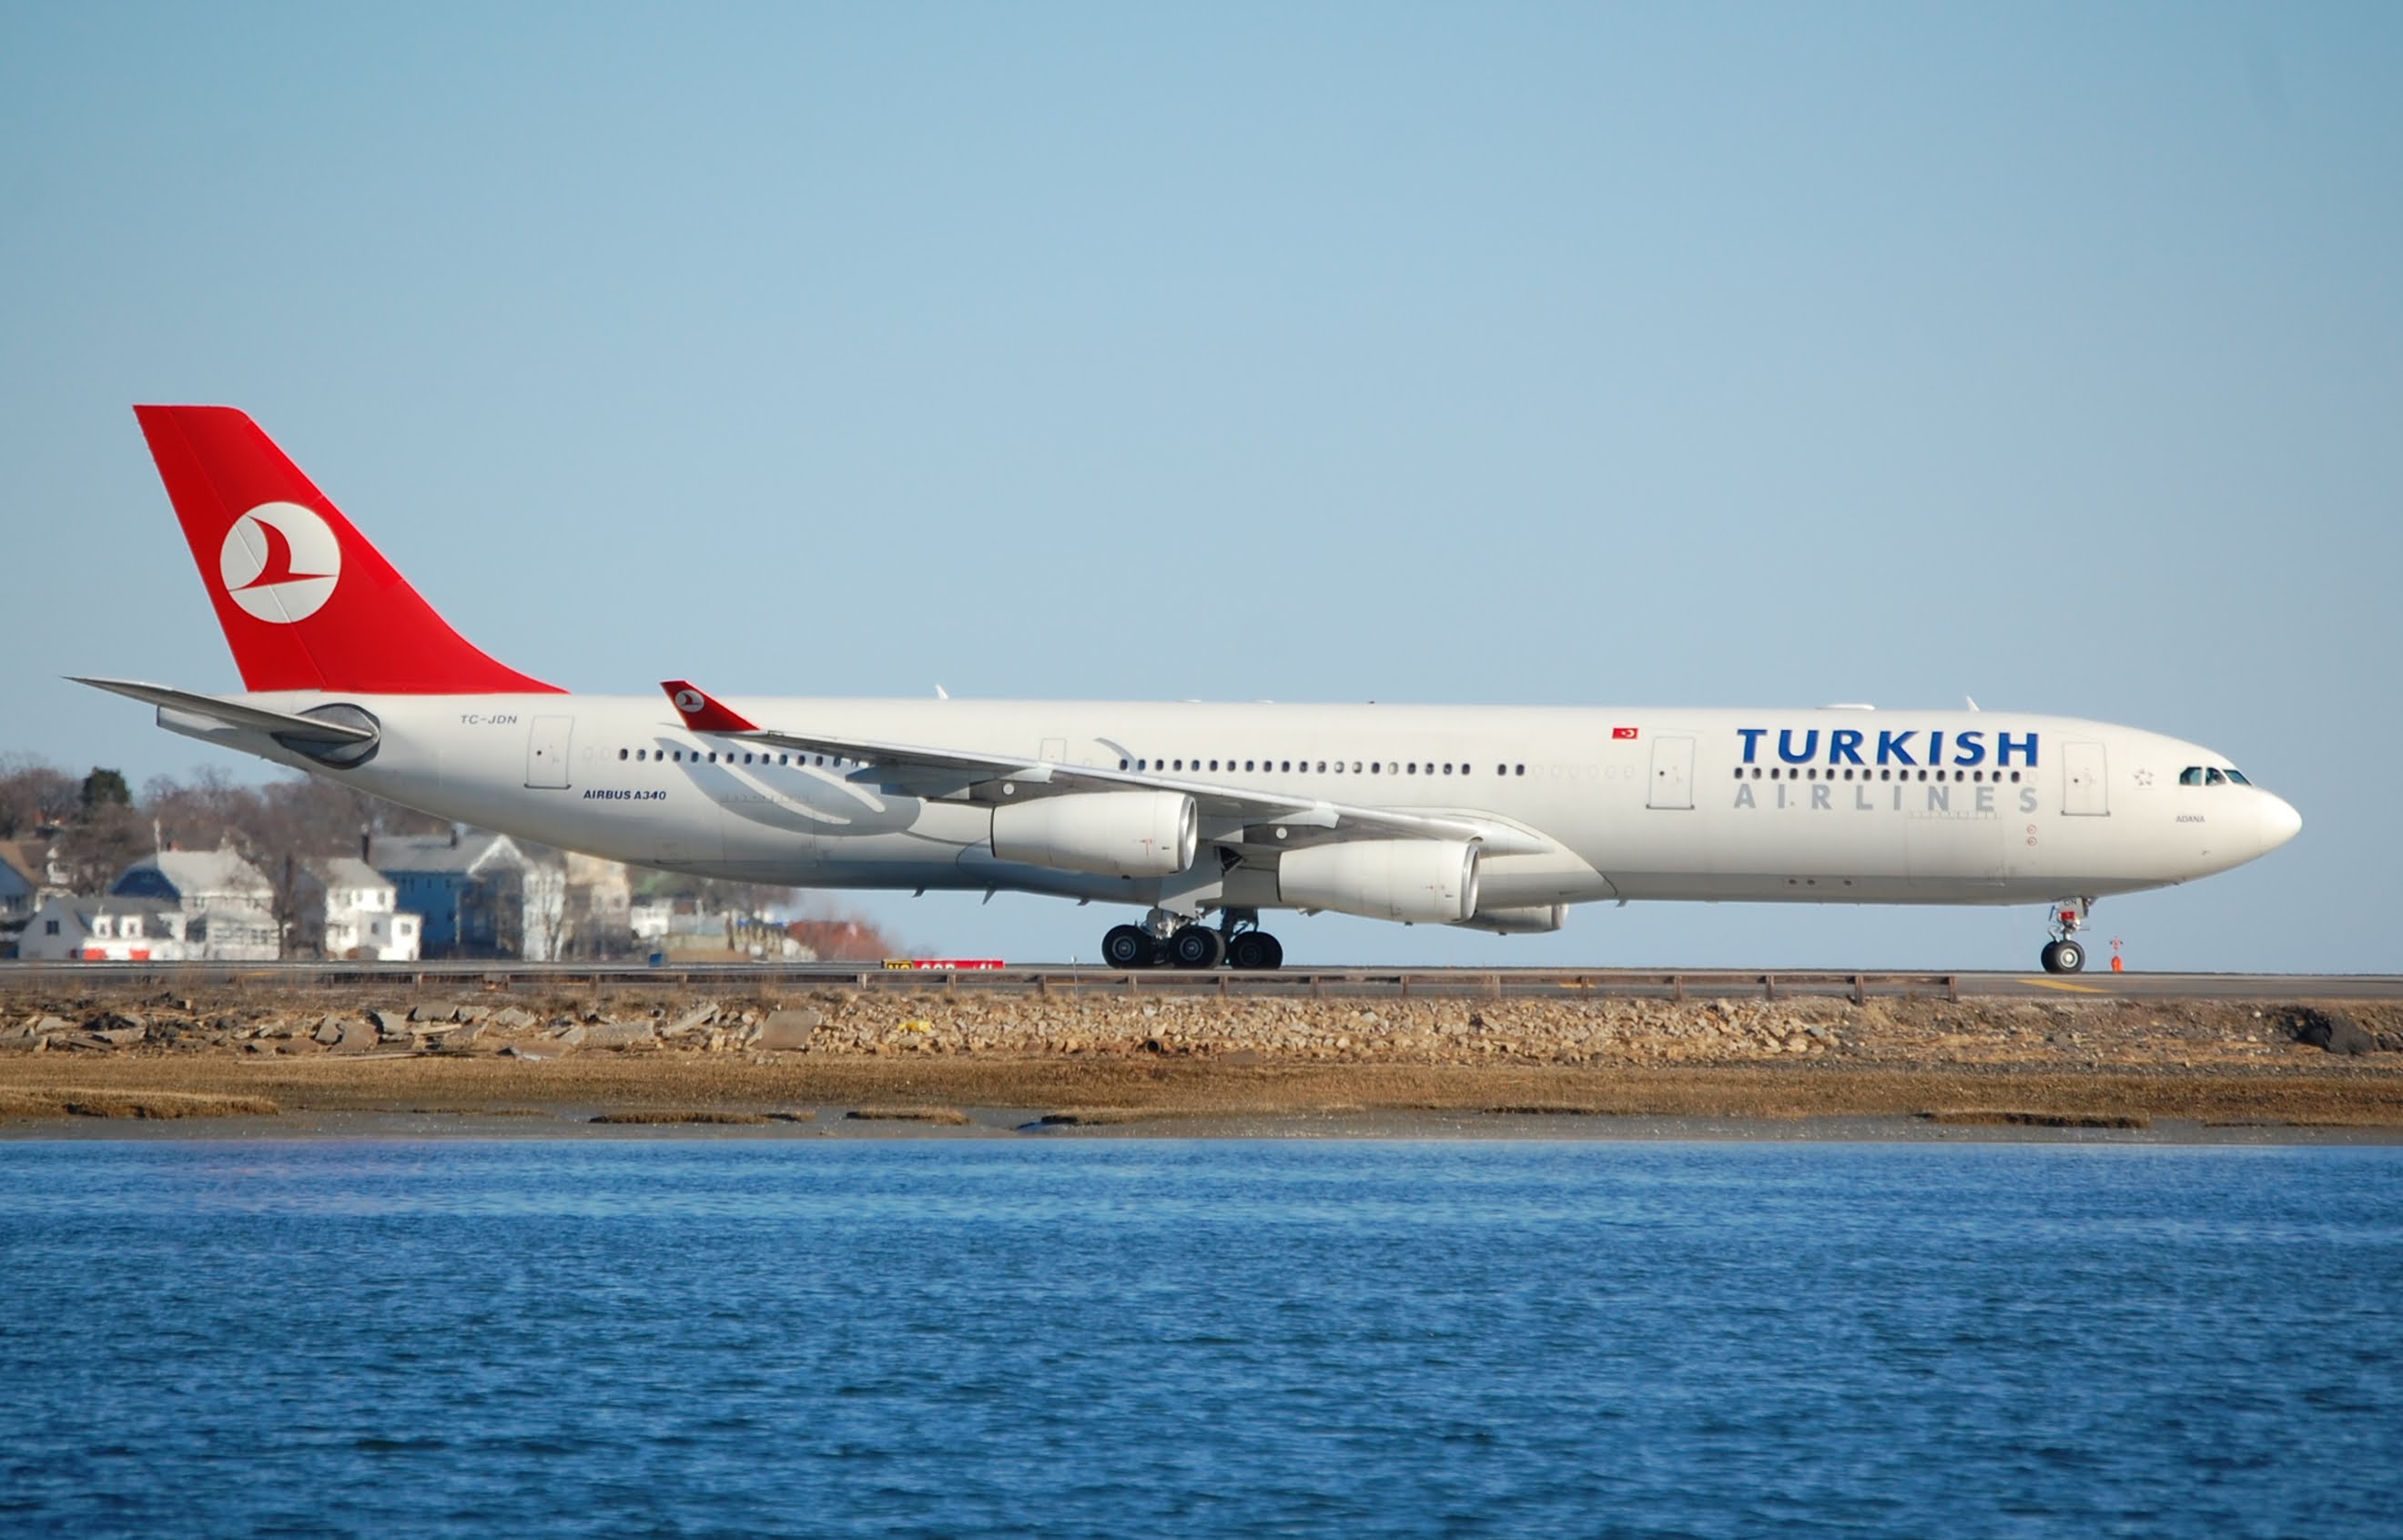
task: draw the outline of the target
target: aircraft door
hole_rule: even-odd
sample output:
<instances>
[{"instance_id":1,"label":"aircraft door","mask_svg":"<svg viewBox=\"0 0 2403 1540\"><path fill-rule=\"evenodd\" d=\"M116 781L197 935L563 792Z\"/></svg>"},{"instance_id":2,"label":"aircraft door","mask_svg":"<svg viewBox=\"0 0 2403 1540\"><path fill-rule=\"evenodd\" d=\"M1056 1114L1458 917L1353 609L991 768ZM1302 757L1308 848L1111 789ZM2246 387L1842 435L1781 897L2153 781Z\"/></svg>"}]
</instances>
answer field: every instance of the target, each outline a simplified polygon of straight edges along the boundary
<instances>
[{"instance_id":1,"label":"aircraft door","mask_svg":"<svg viewBox=\"0 0 2403 1540\"><path fill-rule=\"evenodd\" d=\"M525 785L532 788L563 789L569 786L569 756L574 718L566 715L538 715L534 717L529 737Z\"/></svg>"},{"instance_id":2,"label":"aircraft door","mask_svg":"<svg viewBox=\"0 0 2403 1540\"><path fill-rule=\"evenodd\" d=\"M2064 792L2063 812L2073 815L2107 815L2106 750L2102 742L2066 742L2063 751Z\"/></svg>"},{"instance_id":3,"label":"aircraft door","mask_svg":"<svg viewBox=\"0 0 2403 1540\"><path fill-rule=\"evenodd\" d=\"M1693 809L1692 784L1695 741L1692 737L1662 737L1654 739L1648 804L1651 809L1688 810Z\"/></svg>"}]
</instances>

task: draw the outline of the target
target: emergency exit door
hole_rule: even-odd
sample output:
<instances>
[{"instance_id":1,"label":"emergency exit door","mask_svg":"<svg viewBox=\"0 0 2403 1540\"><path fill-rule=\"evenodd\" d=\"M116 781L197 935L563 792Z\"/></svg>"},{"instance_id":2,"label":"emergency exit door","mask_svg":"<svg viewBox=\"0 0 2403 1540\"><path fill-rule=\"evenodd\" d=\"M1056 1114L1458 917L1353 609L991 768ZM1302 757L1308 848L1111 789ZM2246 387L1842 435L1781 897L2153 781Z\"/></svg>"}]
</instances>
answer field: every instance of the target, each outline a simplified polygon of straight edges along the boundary
<instances>
[{"instance_id":1,"label":"emergency exit door","mask_svg":"<svg viewBox=\"0 0 2403 1540\"><path fill-rule=\"evenodd\" d=\"M1690 737L1661 737L1653 740L1651 776L1647 806L1654 809L1689 810L1693 807L1692 776L1696 740Z\"/></svg>"},{"instance_id":2,"label":"emergency exit door","mask_svg":"<svg viewBox=\"0 0 2403 1540\"><path fill-rule=\"evenodd\" d=\"M2064 787L2063 812L2075 815L2108 815L2105 746L2098 742L2068 742L2063 748Z\"/></svg>"},{"instance_id":3,"label":"emergency exit door","mask_svg":"<svg viewBox=\"0 0 2403 1540\"><path fill-rule=\"evenodd\" d=\"M574 718L563 715L537 715L533 720L529 741L525 785L532 788L562 789L569 786L569 750Z\"/></svg>"}]
</instances>

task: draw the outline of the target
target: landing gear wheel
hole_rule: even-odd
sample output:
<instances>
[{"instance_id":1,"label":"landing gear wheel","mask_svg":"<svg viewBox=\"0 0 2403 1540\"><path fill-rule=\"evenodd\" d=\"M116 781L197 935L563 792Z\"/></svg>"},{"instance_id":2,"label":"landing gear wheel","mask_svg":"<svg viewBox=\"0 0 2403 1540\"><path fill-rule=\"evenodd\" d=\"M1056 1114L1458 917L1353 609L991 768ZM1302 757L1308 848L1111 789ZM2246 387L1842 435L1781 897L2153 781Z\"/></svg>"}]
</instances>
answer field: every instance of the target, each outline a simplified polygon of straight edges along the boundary
<instances>
[{"instance_id":1,"label":"landing gear wheel","mask_svg":"<svg viewBox=\"0 0 2403 1540\"><path fill-rule=\"evenodd\" d=\"M1112 968L1125 969L1152 966L1154 938L1140 926L1122 924L1108 930L1102 942L1102 958Z\"/></svg>"},{"instance_id":2,"label":"landing gear wheel","mask_svg":"<svg viewBox=\"0 0 2403 1540\"><path fill-rule=\"evenodd\" d=\"M1239 933L1227 942L1228 964L1235 969L1248 971L1271 971L1282 966L1283 950L1276 938L1265 932L1252 930Z\"/></svg>"},{"instance_id":3,"label":"landing gear wheel","mask_svg":"<svg viewBox=\"0 0 2403 1540\"><path fill-rule=\"evenodd\" d=\"M1196 923L1178 931L1168 943L1172 960L1176 967L1190 969L1209 969L1217 967L1227 957L1227 941L1218 931Z\"/></svg>"},{"instance_id":4,"label":"landing gear wheel","mask_svg":"<svg viewBox=\"0 0 2403 1540\"><path fill-rule=\"evenodd\" d=\"M2076 974L2081 972L2085 964L2085 954L2082 945L2073 940L2065 939L2051 944L2047 950L2051 953L2047 964L2049 971L2063 974Z\"/></svg>"}]
</instances>

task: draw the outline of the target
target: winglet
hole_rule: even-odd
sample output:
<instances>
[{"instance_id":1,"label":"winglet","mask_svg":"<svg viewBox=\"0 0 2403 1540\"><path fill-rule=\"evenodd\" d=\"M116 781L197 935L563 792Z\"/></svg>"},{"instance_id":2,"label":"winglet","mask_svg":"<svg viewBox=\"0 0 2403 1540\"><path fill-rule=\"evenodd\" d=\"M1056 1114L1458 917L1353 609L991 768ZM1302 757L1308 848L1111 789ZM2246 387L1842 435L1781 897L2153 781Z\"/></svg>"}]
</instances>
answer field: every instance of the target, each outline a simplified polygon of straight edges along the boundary
<instances>
[{"instance_id":1,"label":"winglet","mask_svg":"<svg viewBox=\"0 0 2403 1540\"><path fill-rule=\"evenodd\" d=\"M662 687L688 729L695 731L730 732L758 730L756 725L686 680L662 681Z\"/></svg>"}]
</instances>

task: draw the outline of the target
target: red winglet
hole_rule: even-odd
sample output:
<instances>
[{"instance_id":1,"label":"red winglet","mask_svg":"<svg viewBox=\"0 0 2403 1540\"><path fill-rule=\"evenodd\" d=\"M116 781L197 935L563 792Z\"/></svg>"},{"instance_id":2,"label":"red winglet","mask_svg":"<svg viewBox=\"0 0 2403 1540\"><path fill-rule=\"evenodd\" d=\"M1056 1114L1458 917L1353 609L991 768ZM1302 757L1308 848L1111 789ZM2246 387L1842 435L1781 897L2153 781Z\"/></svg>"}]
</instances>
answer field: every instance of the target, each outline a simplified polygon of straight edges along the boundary
<instances>
[{"instance_id":1,"label":"red winglet","mask_svg":"<svg viewBox=\"0 0 2403 1540\"><path fill-rule=\"evenodd\" d=\"M662 687L689 730L720 732L757 730L756 725L688 682L680 680L662 681Z\"/></svg>"}]
</instances>

